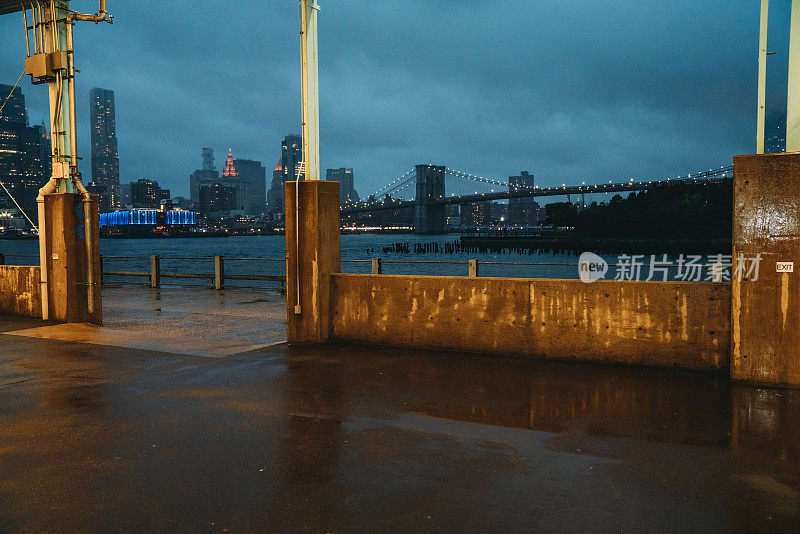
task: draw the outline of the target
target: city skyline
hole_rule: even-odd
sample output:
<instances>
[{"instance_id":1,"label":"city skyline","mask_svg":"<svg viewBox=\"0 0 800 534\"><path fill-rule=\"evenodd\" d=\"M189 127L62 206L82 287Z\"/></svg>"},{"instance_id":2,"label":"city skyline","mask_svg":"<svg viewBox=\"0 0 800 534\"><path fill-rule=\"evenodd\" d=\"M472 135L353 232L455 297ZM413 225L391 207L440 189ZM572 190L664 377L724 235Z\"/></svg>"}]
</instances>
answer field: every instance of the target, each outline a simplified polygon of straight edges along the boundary
<instances>
[{"instance_id":1,"label":"city skyline","mask_svg":"<svg viewBox=\"0 0 800 534\"><path fill-rule=\"evenodd\" d=\"M621 5L587 6L569 1L552 6L517 2L502 6L459 4L445 25L439 7L416 1L399 5L330 4L320 28L320 91L322 168L352 167L358 175L363 196L420 162L442 164L487 176L504 177L528 167L547 186L572 177L590 182L617 177L672 176L729 162L733 154L753 152L755 128L755 59L758 18L754 9L733 10L729 1L684 2L668 7L659 2L642 2L634 12ZM275 141L300 130L298 35L294 5L269 10L268 36L243 21L265 19L260 2L220 2L185 18L170 5L149 11L146 4L115 6L115 24L78 32L78 117L86 117L86 95L92 86L115 88L124 182L142 177L155 179L181 194L186 194L185 175L196 167L196 151L201 146L232 147L240 156L272 165L278 158ZM771 11L770 78L779 80L786 51L783 43L788 10L777 3ZM9 50L0 60L2 79L13 81L22 67L23 50ZM46 92L27 86L33 123L46 114ZM0 32L20 33L18 20L13 15L0 21ZM780 107L783 89L771 81L769 107ZM82 154L88 155L88 133L84 125L78 135ZM178 35L168 20L176 15L186 20ZM717 24L708 27L704 13L717 15ZM241 51L254 42L246 57L258 57L260 61L246 61ZM659 57L659 69L651 68L653 56ZM597 52L594 60L585 54L587 48ZM81 168L86 177L89 169L85 158ZM533 19L542 31L530 31Z\"/></svg>"}]
</instances>

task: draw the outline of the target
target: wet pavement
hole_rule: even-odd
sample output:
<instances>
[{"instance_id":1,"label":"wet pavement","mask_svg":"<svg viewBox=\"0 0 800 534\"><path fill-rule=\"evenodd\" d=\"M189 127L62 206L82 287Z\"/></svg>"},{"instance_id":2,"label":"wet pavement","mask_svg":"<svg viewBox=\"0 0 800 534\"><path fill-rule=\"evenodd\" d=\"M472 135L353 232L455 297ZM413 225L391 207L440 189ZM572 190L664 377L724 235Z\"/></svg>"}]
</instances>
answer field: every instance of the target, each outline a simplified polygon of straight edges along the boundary
<instances>
[{"instance_id":1,"label":"wet pavement","mask_svg":"<svg viewBox=\"0 0 800 534\"><path fill-rule=\"evenodd\" d=\"M710 374L342 345L311 347L279 345L218 359L0 334L0 531L107 531L111 530L368 532L381 531L787 531L800 529L800 392L732 386L725 377ZM42 324L31 320L0 318L0 332L18 331Z\"/></svg>"},{"instance_id":2,"label":"wet pavement","mask_svg":"<svg viewBox=\"0 0 800 534\"><path fill-rule=\"evenodd\" d=\"M130 332L142 332L150 336L160 336L182 339L200 338L204 339L231 340L244 344L264 344L286 340L286 305L285 296L275 291L252 289L227 289L219 291L210 289L162 288L151 289L140 286L106 284L103 288L103 323L106 328Z\"/></svg>"}]
</instances>

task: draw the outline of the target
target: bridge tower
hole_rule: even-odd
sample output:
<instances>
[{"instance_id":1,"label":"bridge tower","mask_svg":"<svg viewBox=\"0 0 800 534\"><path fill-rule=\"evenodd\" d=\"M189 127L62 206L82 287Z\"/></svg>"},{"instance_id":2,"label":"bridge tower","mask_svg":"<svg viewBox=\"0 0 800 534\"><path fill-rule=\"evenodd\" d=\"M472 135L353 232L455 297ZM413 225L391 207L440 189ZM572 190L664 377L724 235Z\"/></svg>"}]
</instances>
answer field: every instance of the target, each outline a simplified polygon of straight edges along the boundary
<instances>
[{"instance_id":1,"label":"bridge tower","mask_svg":"<svg viewBox=\"0 0 800 534\"><path fill-rule=\"evenodd\" d=\"M446 216L445 206L442 202L445 196L445 166L427 165L416 165L416 174L415 234L443 234L446 230L445 224Z\"/></svg>"}]
</instances>

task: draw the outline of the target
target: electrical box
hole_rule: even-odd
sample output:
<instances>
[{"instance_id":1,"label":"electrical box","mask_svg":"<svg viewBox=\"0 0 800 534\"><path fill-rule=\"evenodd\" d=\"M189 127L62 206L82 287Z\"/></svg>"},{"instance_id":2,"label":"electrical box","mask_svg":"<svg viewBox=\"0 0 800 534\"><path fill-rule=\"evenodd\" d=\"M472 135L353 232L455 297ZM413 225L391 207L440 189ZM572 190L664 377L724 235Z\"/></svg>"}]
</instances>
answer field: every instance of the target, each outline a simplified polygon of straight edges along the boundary
<instances>
[{"instance_id":1,"label":"electrical box","mask_svg":"<svg viewBox=\"0 0 800 534\"><path fill-rule=\"evenodd\" d=\"M25 63L25 73L31 75L33 84L46 83L51 81L55 78L54 71L61 69L67 69L67 53L63 51L58 52L37 54L26 58Z\"/></svg>"}]
</instances>

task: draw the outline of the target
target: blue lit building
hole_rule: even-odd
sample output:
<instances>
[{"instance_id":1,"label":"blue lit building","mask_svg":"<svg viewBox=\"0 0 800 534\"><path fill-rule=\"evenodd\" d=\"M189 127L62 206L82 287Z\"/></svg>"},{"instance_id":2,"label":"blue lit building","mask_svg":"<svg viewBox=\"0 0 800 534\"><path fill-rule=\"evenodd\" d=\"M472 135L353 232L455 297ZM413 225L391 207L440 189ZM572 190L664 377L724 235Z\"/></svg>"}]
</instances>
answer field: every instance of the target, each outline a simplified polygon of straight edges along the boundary
<instances>
[{"instance_id":1,"label":"blue lit building","mask_svg":"<svg viewBox=\"0 0 800 534\"><path fill-rule=\"evenodd\" d=\"M105 235L149 234L168 233L173 230L186 230L197 225L197 211L175 210L166 211L141 209L137 210L119 211L99 214L99 225Z\"/></svg>"}]
</instances>

